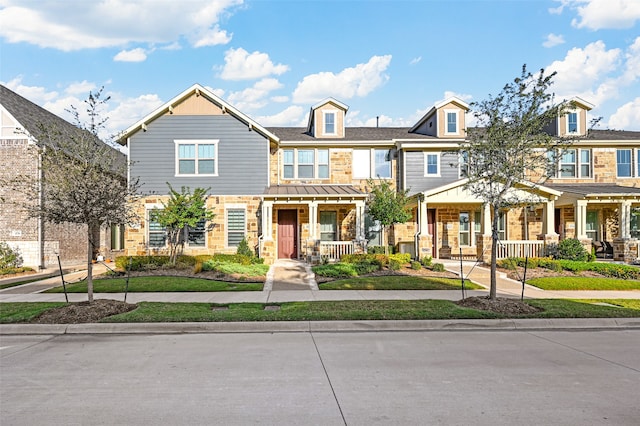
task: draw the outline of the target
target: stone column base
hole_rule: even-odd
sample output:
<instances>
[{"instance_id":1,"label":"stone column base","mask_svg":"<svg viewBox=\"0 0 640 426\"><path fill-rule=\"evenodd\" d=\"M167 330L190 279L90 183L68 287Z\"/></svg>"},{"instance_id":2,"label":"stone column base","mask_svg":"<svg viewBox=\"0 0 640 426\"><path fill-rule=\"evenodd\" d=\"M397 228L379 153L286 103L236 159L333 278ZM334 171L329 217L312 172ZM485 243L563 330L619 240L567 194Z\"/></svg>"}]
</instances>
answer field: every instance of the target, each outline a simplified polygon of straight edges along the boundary
<instances>
[{"instance_id":1,"label":"stone column base","mask_svg":"<svg viewBox=\"0 0 640 426\"><path fill-rule=\"evenodd\" d=\"M492 239L492 235L482 235L476 240L477 258L487 264L491 263Z\"/></svg>"},{"instance_id":2,"label":"stone column base","mask_svg":"<svg viewBox=\"0 0 640 426\"><path fill-rule=\"evenodd\" d=\"M434 258L436 253L432 245L432 235L420 235L418 241L418 252L416 255L419 261L424 257L430 257Z\"/></svg>"},{"instance_id":3,"label":"stone column base","mask_svg":"<svg viewBox=\"0 0 640 426\"><path fill-rule=\"evenodd\" d=\"M637 239L621 238L614 239L612 244L614 253L612 258L617 261L622 261L626 263L634 263L638 261L639 249L639 243Z\"/></svg>"}]
</instances>

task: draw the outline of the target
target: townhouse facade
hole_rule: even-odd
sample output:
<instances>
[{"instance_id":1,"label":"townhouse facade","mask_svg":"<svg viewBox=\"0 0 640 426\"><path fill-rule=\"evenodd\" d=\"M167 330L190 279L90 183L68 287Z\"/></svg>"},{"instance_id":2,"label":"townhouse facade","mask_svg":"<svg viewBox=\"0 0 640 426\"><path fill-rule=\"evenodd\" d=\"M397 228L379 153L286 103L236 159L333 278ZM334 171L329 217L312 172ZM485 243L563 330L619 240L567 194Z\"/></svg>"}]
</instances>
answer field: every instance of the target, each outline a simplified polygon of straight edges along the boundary
<instances>
[{"instance_id":1,"label":"townhouse facade","mask_svg":"<svg viewBox=\"0 0 640 426\"><path fill-rule=\"evenodd\" d=\"M24 265L36 268L54 267L58 265L58 255L63 266L86 263L87 257L87 236L86 226L67 223L56 224L46 221L41 217L29 217L22 206L29 203L38 204L42 203L47 191L46 186L42 184L41 153L36 147L40 144L39 137L43 127L69 132L79 131L75 126L5 87L0 84L0 164L0 181L10 182L24 177L39 183L32 193L13 191L6 185L0 185L0 240L20 251ZM112 257L123 252L124 246L124 226L115 226L97 231L93 239L100 242L96 245L94 256ZM127 161L124 155L114 150L114 155L119 155L122 162Z\"/></svg>"},{"instance_id":2,"label":"townhouse facade","mask_svg":"<svg viewBox=\"0 0 640 426\"><path fill-rule=\"evenodd\" d=\"M160 253L167 249L165 231L151 220L150 212L168 199L168 182L172 187L209 188L207 204L216 215L212 223L184 230L185 252L190 254L233 253L243 237L268 264L279 258L295 258L317 263L325 257L332 259L382 243L380 226L367 214L368 180L386 180L395 188L409 191L413 216L409 222L393 226L389 242L414 257L449 258L459 256L488 260L491 237L489 208L465 189L467 164L465 154L460 149L466 138L466 113L470 106L456 97L437 103L411 128L345 127L348 106L332 97L311 106L307 127L265 127L197 83L129 127L119 141L129 149L130 175L139 178L145 195L137 205L140 221L125 230L125 255ZM633 262L637 259L640 222L640 132L587 131L588 111L594 106L577 98L574 110L556 120L548 131L557 136L572 134L579 140L569 149L551 156L548 180L542 185L521 184L516 190L527 203L500 213L500 256L542 254L545 247L566 238L579 238L588 249L605 241L613 247L607 251L613 259Z\"/></svg>"}]
</instances>

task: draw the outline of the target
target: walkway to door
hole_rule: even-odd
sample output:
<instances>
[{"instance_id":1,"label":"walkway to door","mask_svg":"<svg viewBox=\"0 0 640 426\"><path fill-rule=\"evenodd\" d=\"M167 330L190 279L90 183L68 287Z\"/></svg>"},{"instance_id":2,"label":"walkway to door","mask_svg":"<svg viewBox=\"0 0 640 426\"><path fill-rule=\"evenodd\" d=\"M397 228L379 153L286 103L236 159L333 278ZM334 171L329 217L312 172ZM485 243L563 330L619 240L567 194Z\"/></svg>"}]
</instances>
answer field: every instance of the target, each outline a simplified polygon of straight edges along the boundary
<instances>
[{"instance_id":1,"label":"walkway to door","mask_svg":"<svg viewBox=\"0 0 640 426\"><path fill-rule=\"evenodd\" d=\"M265 284L264 291L279 291L302 290L318 290L314 274L308 264L302 261L290 259L277 259L270 269Z\"/></svg>"}]
</instances>

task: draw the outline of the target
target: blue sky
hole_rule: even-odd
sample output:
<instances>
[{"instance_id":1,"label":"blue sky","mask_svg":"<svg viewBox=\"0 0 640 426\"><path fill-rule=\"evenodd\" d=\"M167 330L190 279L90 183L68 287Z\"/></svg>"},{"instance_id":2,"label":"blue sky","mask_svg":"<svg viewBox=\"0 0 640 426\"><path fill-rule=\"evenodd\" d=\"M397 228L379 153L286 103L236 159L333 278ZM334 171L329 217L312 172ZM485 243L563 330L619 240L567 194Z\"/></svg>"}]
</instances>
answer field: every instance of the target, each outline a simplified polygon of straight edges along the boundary
<instances>
[{"instance_id":1,"label":"blue sky","mask_svg":"<svg viewBox=\"0 0 640 426\"><path fill-rule=\"evenodd\" d=\"M411 126L435 103L454 94L470 103L498 93L504 84L516 77L525 62L532 71L542 68L558 72L553 89L559 99L579 96L595 105L592 116L603 116L600 127L640 131L640 0L385 1L145 0L0 0L0 83L66 119L69 105L81 106L90 91L103 86L111 98L104 112L112 134L122 130L192 85L199 82L265 126L304 126L310 106L330 95L349 106L347 126L374 126L378 115L383 126Z\"/></svg>"}]
</instances>

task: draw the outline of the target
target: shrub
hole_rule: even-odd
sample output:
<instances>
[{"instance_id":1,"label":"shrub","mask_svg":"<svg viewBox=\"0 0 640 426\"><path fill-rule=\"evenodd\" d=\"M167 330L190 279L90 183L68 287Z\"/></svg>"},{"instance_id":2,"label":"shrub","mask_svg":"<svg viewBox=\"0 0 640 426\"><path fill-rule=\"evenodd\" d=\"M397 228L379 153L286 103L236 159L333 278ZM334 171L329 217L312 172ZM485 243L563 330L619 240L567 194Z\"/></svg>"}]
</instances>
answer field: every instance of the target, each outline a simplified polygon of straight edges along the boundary
<instances>
[{"instance_id":1,"label":"shrub","mask_svg":"<svg viewBox=\"0 0 640 426\"><path fill-rule=\"evenodd\" d=\"M256 264L260 264L264 263L264 259L253 256L248 256L240 254L229 254L219 253L212 256L211 259L217 261L224 262L237 263L245 265Z\"/></svg>"},{"instance_id":2,"label":"shrub","mask_svg":"<svg viewBox=\"0 0 640 426\"><path fill-rule=\"evenodd\" d=\"M412 261L411 264L411 268L414 270L418 270L422 269L422 264L420 262L416 261Z\"/></svg>"},{"instance_id":3,"label":"shrub","mask_svg":"<svg viewBox=\"0 0 640 426\"><path fill-rule=\"evenodd\" d=\"M264 276L268 271L269 267L268 265L247 263L249 264L243 264L235 262L228 262L212 259L203 263L202 268L203 271L215 271L227 274L235 274L251 276Z\"/></svg>"},{"instance_id":4,"label":"shrub","mask_svg":"<svg viewBox=\"0 0 640 426\"><path fill-rule=\"evenodd\" d=\"M561 241L558 245L558 251L557 258L562 259L580 261L585 261L589 258L589 254L585 248L582 245L579 240L575 239L566 239Z\"/></svg>"},{"instance_id":5,"label":"shrub","mask_svg":"<svg viewBox=\"0 0 640 426\"><path fill-rule=\"evenodd\" d=\"M333 278L343 278L354 277L358 275L354 264L348 263L337 263L333 264L330 264L313 266L312 269L313 272L318 275Z\"/></svg>"},{"instance_id":6,"label":"shrub","mask_svg":"<svg viewBox=\"0 0 640 426\"><path fill-rule=\"evenodd\" d=\"M433 260L432 256L424 256L421 260L422 265L425 267L429 267L432 265L433 261Z\"/></svg>"},{"instance_id":7,"label":"shrub","mask_svg":"<svg viewBox=\"0 0 640 426\"><path fill-rule=\"evenodd\" d=\"M116 257L116 267L126 270L130 269L132 271L139 271L149 269L155 269L169 263L169 256L155 255L151 255L147 256L120 256Z\"/></svg>"},{"instance_id":8,"label":"shrub","mask_svg":"<svg viewBox=\"0 0 640 426\"><path fill-rule=\"evenodd\" d=\"M249 247L247 240L243 236L243 238L239 243L237 249L236 254L246 256L250 258L255 256L255 254Z\"/></svg>"},{"instance_id":9,"label":"shrub","mask_svg":"<svg viewBox=\"0 0 640 426\"><path fill-rule=\"evenodd\" d=\"M346 263L353 263L351 264L360 263L365 263L376 264L380 266L380 267L385 266L389 263L389 257L383 254L373 254L370 253L366 254L353 254L343 255L341 258L341 262Z\"/></svg>"},{"instance_id":10,"label":"shrub","mask_svg":"<svg viewBox=\"0 0 640 426\"><path fill-rule=\"evenodd\" d=\"M369 246L367 249L367 253L372 254L385 254L385 247L383 246ZM395 251L395 247L393 245L389 245L388 248L388 253L393 255Z\"/></svg>"},{"instance_id":11,"label":"shrub","mask_svg":"<svg viewBox=\"0 0 640 426\"><path fill-rule=\"evenodd\" d=\"M388 267L392 270L395 271L400 270L400 269L402 265L400 262L394 259L390 259Z\"/></svg>"},{"instance_id":12,"label":"shrub","mask_svg":"<svg viewBox=\"0 0 640 426\"><path fill-rule=\"evenodd\" d=\"M435 272L443 272L445 271L444 264L440 263L434 263L432 267L432 270Z\"/></svg>"},{"instance_id":13,"label":"shrub","mask_svg":"<svg viewBox=\"0 0 640 426\"><path fill-rule=\"evenodd\" d=\"M411 255L408 253L396 253L398 254L393 254L389 255L389 260L398 262L401 265L405 265L411 262Z\"/></svg>"},{"instance_id":14,"label":"shrub","mask_svg":"<svg viewBox=\"0 0 640 426\"><path fill-rule=\"evenodd\" d=\"M6 242L0 242L0 269L19 268L22 266L23 260L19 248L13 248L9 246Z\"/></svg>"}]
</instances>

